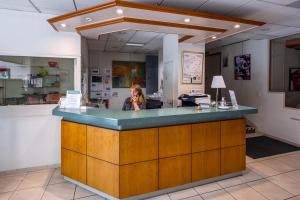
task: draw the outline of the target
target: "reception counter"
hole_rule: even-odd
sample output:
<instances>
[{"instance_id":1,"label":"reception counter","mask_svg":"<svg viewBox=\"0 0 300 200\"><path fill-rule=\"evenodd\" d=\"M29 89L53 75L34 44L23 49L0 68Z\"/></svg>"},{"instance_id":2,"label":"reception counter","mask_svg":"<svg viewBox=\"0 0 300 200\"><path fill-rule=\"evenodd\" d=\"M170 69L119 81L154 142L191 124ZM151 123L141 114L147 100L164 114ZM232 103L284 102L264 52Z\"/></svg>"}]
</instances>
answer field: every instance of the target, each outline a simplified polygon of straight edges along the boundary
<instances>
[{"instance_id":1,"label":"reception counter","mask_svg":"<svg viewBox=\"0 0 300 200\"><path fill-rule=\"evenodd\" d=\"M123 111L89 108L85 110L75 109L63 109L55 108L52 114L63 117L61 128L61 145L62 173L66 179L80 185L109 199L140 199L194 186L208 182L239 175L245 168L245 120L243 116L247 114L253 114L258 111L254 108L240 106L239 109L222 110L206 109L199 111L192 107L184 108L171 108L137 111Z\"/></svg>"}]
</instances>

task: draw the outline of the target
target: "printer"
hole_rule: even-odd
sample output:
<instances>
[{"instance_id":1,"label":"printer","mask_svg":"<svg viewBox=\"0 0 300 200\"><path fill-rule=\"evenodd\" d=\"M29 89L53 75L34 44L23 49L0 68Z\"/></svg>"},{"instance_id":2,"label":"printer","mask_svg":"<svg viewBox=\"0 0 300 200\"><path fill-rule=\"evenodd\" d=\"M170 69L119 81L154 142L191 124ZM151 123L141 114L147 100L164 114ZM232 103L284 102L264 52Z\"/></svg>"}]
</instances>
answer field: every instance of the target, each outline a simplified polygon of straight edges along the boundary
<instances>
[{"instance_id":1,"label":"printer","mask_svg":"<svg viewBox=\"0 0 300 200\"><path fill-rule=\"evenodd\" d=\"M183 94L178 97L179 100L181 100L181 103L182 107L189 107L198 106L199 104L204 105L209 105L211 100L210 99L210 95L204 94L195 94L191 93L189 94Z\"/></svg>"}]
</instances>

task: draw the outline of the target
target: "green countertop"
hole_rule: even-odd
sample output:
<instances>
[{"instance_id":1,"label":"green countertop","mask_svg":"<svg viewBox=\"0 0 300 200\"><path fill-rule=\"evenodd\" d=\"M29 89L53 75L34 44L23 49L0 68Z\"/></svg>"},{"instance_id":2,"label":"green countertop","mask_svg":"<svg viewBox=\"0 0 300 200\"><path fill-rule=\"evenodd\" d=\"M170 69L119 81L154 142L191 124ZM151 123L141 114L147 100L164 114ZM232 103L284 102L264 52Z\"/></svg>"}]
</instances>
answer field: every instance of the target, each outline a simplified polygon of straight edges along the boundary
<instances>
[{"instance_id":1,"label":"green countertop","mask_svg":"<svg viewBox=\"0 0 300 200\"><path fill-rule=\"evenodd\" d=\"M212 108L200 110L196 110L194 107L167 108L136 111L125 111L110 109L93 108L81 109L61 109L57 107L53 109L52 114L57 116L61 116L65 120L100 127L117 130L126 130L166 126L191 123L212 121L234 119L243 117L246 114L252 114L257 113L257 108L242 106L237 109L224 110Z\"/></svg>"}]
</instances>

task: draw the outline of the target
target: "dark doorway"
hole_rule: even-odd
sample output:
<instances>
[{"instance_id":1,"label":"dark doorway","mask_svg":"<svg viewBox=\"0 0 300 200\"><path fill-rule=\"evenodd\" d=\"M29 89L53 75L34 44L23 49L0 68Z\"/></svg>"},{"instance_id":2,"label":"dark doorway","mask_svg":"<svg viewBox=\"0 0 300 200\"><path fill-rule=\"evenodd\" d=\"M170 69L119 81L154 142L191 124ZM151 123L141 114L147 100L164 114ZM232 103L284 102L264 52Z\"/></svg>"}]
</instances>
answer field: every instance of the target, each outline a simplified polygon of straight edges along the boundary
<instances>
[{"instance_id":1,"label":"dark doorway","mask_svg":"<svg viewBox=\"0 0 300 200\"><path fill-rule=\"evenodd\" d=\"M216 93L216 89L211 88L211 84L212 82L213 76L222 74L221 73L221 53L216 53L212 54L206 54L205 59L205 93L211 95L212 100L215 100ZM219 99L222 96L219 89Z\"/></svg>"},{"instance_id":2,"label":"dark doorway","mask_svg":"<svg viewBox=\"0 0 300 200\"><path fill-rule=\"evenodd\" d=\"M158 56L148 55L146 57L146 94L151 94L158 91Z\"/></svg>"}]
</instances>

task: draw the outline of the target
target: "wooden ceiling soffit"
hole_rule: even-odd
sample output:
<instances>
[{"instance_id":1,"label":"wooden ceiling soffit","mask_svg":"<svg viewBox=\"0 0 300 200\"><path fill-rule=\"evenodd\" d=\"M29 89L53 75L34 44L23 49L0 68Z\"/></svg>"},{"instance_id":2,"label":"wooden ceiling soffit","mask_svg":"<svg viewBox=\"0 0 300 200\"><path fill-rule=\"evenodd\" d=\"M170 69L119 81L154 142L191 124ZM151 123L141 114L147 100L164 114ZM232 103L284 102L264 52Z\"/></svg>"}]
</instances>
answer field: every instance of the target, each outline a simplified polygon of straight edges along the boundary
<instances>
[{"instance_id":1,"label":"wooden ceiling soffit","mask_svg":"<svg viewBox=\"0 0 300 200\"><path fill-rule=\"evenodd\" d=\"M193 37L195 36L190 35L186 35L184 36L179 39L179 43L185 42L186 41L192 38Z\"/></svg>"},{"instance_id":2,"label":"wooden ceiling soffit","mask_svg":"<svg viewBox=\"0 0 300 200\"><path fill-rule=\"evenodd\" d=\"M75 17L98 11L109 8L114 7L123 7L140 9L145 10L156 11L165 13L169 13L183 15L191 16L195 17L211 19L225 21L234 22L252 25L257 26L261 26L265 24L264 22L257 21L244 19L235 17L217 15L201 12L197 12L168 7L153 5L139 3L116 0L114 1L103 4L91 7L73 12L49 19L48 20L49 23L54 23Z\"/></svg>"},{"instance_id":3,"label":"wooden ceiling soffit","mask_svg":"<svg viewBox=\"0 0 300 200\"><path fill-rule=\"evenodd\" d=\"M135 18L131 18L123 17L125 18L120 18L107 21L90 24L82 26L76 28L77 32L96 28L110 25L114 24L127 22L130 23L145 24L150 25L163 26L177 28L189 29L205 31L216 32L222 33L226 31L226 29L217 28L209 27L199 26L184 24L175 23L158 21L141 19Z\"/></svg>"}]
</instances>

